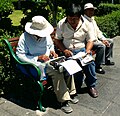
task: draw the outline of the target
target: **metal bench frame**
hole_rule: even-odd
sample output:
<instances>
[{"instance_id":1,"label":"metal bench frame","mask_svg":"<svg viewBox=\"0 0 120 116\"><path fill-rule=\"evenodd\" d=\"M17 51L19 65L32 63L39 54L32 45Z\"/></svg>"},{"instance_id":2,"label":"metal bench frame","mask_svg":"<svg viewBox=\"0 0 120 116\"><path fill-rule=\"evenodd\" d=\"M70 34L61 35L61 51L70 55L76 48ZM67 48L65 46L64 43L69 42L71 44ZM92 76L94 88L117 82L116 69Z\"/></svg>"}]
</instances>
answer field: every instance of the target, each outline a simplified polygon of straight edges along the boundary
<instances>
[{"instance_id":1,"label":"metal bench frame","mask_svg":"<svg viewBox=\"0 0 120 116\"><path fill-rule=\"evenodd\" d=\"M16 53L16 48L18 43L19 37L14 37L16 38L4 39L3 38L3 42L2 40L5 49L8 52L7 55L3 56L8 60L2 64L4 64L4 68L5 76L8 76L9 73L10 77L14 76L13 75L13 73L16 73L16 77L18 72L25 75L26 79L27 78L33 79L31 80L40 87L39 98L37 102L37 105L40 111L44 111L46 110L42 105L42 97L44 90L44 86L43 81L40 81L40 77L41 73L40 69L35 65L31 63L21 62L16 56L15 51ZM14 72L13 71L14 69Z\"/></svg>"}]
</instances>

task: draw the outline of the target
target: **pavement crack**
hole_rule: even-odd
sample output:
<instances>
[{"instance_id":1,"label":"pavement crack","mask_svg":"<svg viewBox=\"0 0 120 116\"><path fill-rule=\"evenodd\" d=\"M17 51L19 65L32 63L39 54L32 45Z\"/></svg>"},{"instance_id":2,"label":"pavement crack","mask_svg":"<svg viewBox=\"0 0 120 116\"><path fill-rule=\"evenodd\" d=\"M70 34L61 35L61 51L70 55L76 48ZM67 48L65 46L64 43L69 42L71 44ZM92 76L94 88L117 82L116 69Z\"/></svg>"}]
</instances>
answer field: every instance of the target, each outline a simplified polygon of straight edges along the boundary
<instances>
[{"instance_id":1,"label":"pavement crack","mask_svg":"<svg viewBox=\"0 0 120 116\"><path fill-rule=\"evenodd\" d=\"M111 101L106 108L105 107L105 111L104 109L102 113L103 115L111 105L112 103Z\"/></svg>"}]
</instances>

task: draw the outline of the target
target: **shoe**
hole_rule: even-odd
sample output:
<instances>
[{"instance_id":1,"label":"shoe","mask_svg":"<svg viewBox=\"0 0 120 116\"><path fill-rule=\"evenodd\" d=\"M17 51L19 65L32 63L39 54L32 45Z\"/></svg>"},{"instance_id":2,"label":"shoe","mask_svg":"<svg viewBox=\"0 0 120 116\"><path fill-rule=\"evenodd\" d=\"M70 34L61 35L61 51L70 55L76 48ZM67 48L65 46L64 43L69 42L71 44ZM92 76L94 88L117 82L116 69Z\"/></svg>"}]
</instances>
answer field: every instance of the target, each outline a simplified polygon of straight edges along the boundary
<instances>
[{"instance_id":1,"label":"shoe","mask_svg":"<svg viewBox=\"0 0 120 116\"><path fill-rule=\"evenodd\" d=\"M94 98L98 97L98 92L95 87L91 87L90 89L89 87L89 94Z\"/></svg>"},{"instance_id":2,"label":"shoe","mask_svg":"<svg viewBox=\"0 0 120 116\"><path fill-rule=\"evenodd\" d=\"M61 106L61 110L66 113L71 113L73 110L68 103L68 101L66 101L62 103Z\"/></svg>"},{"instance_id":3,"label":"shoe","mask_svg":"<svg viewBox=\"0 0 120 116\"><path fill-rule=\"evenodd\" d=\"M96 69L96 73L103 74L105 74L105 71L101 68L103 67L97 67Z\"/></svg>"},{"instance_id":4,"label":"shoe","mask_svg":"<svg viewBox=\"0 0 120 116\"><path fill-rule=\"evenodd\" d=\"M107 60L105 64L106 65L115 65L115 63L110 61L111 60Z\"/></svg>"},{"instance_id":5,"label":"shoe","mask_svg":"<svg viewBox=\"0 0 120 116\"><path fill-rule=\"evenodd\" d=\"M73 98L72 96L70 102L74 104L77 104L79 102L79 98L78 100L75 96Z\"/></svg>"}]
</instances>

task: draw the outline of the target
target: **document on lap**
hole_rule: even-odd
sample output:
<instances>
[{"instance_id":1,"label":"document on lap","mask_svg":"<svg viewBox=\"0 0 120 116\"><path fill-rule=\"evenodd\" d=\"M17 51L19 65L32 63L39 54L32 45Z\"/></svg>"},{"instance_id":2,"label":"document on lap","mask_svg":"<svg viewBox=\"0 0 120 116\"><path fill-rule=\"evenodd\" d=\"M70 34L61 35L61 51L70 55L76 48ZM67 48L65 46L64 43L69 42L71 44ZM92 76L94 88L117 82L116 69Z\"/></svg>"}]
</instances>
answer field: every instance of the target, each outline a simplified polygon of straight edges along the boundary
<instances>
[{"instance_id":1,"label":"document on lap","mask_svg":"<svg viewBox=\"0 0 120 116\"><path fill-rule=\"evenodd\" d=\"M94 62L94 58L89 54L84 53L86 52L81 52L77 53L77 54L72 56L72 59L79 59L82 65L83 66L84 66L92 62L93 60Z\"/></svg>"},{"instance_id":2,"label":"document on lap","mask_svg":"<svg viewBox=\"0 0 120 116\"><path fill-rule=\"evenodd\" d=\"M61 65L67 70L70 75L72 75L82 70L82 69L79 65L76 60L71 60L73 59L69 60L68 60L61 63L59 64Z\"/></svg>"}]
</instances>

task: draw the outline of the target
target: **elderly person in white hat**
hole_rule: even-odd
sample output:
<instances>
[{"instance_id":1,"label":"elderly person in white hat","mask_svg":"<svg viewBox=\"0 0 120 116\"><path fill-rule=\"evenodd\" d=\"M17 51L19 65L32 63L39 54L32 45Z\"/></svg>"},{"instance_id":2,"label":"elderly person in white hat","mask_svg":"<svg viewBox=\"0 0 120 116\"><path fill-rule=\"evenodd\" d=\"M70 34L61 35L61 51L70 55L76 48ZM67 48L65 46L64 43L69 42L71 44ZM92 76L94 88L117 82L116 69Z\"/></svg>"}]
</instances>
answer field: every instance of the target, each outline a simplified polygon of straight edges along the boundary
<instances>
[{"instance_id":1,"label":"elderly person in white hat","mask_svg":"<svg viewBox=\"0 0 120 116\"><path fill-rule=\"evenodd\" d=\"M42 16L35 16L32 18L32 22L30 22L26 23L25 27L25 31L20 37L18 44L16 53L18 57L21 61L33 63L39 67L42 73L42 77L41 78L45 76L44 68L47 61L50 60L50 56L53 56L54 58L58 57L54 50L54 45L50 35L53 31L53 26ZM61 73L57 70L56 70L52 67L48 65L47 65L46 69L46 73L52 78L54 90L56 94L58 101L61 102L61 108L64 112L69 113L73 111L73 110L68 103L68 101L71 101L73 103L77 103L79 99L75 98L74 99L74 94L76 94L76 90L73 77L69 77L65 80L67 81L68 78L69 82L65 82L63 73ZM71 86L67 86L67 84L69 85ZM66 104L67 102L67 106Z\"/></svg>"},{"instance_id":2,"label":"elderly person in white hat","mask_svg":"<svg viewBox=\"0 0 120 116\"><path fill-rule=\"evenodd\" d=\"M94 18L94 13L95 9L98 9L92 5L94 4L88 3L84 5L84 16L85 18L94 30L94 34L96 39L94 42L94 44L92 49L96 51L95 64L96 62L96 72L102 74L106 73L105 72L102 68L101 65L103 64L110 65L114 65L114 62L111 62L110 60L112 56L113 48L113 40L105 37L98 27L96 22Z\"/></svg>"}]
</instances>

